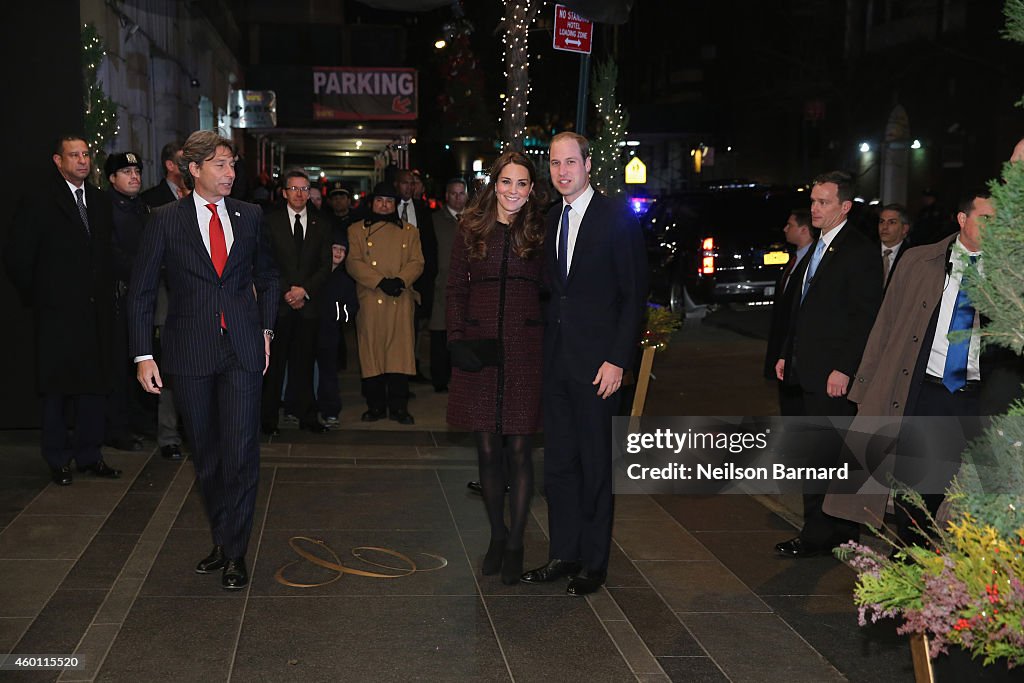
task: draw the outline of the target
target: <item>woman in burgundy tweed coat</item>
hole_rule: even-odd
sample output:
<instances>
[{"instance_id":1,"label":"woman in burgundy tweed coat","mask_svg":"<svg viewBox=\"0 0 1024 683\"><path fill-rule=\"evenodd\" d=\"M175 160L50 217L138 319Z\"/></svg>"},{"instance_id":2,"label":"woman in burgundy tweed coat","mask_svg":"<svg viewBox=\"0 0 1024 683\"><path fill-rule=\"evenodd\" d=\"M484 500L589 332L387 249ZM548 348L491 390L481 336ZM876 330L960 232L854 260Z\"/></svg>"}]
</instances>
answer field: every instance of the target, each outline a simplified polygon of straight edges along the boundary
<instances>
[{"instance_id":1,"label":"woman in burgundy tweed coat","mask_svg":"<svg viewBox=\"0 0 1024 683\"><path fill-rule=\"evenodd\" d=\"M485 576L500 573L503 583L516 584L523 569L523 537L533 485L530 436L539 430L540 416L543 324L541 309L543 220L541 203L534 191L535 170L532 162L520 152L504 152L491 167L490 182L462 215L459 232L454 241L447 290L447 331L453 367L448 407L448 422L476 432L482 491L491 527L491 540L481 569ZM504 516L506 482L510 488L511 527L506 529Z\"/></svg>"}]
</instances>

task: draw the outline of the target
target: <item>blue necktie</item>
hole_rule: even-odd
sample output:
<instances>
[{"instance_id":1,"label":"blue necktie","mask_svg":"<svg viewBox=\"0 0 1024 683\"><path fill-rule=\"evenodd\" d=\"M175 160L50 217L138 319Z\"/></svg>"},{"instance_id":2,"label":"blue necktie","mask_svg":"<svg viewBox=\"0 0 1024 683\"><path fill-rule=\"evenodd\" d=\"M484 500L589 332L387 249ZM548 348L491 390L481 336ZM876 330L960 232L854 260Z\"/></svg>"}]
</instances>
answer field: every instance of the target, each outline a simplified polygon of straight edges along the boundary
<instances>
[{"instance_id":1,"label":"blue necktie","mask_svg":"<svg viewBox=\"0 0 1024 683\"><path fill-rule=\"evenodd\" d=\"M801 302L806 295L822 258L826 247L824 240L820 238L812 255L803 285L801 296Z\"/></svg>"},{"instance_id":2,"label":"blue necktie","mask_svg":"<svg viewBox=\"0 0 1024 683\"><path fill-rule=\"evenodd\" d=\"M955 392L964 387L967 380L967 370L970 342L970 337L968 336L955 342L950 342L947 351L943 375L943 384L951 392ZM966 268L961 282L949 328L949 333L971 330L974 324L975 314L975 309L964 287L967 273ZM973 267L976 263L977 257L971 254L969 267Z\"/></svg>"},{"instance_id":3,"label":"blue necktie","mask_svg":"<svg viewBox=\"0 0 1024 683\"><path fill-rule=\"evenodd\" d=\"M560 231L558 243L558 260L563 284L567 282L568 274L568 252L569 230L569 213L571 209L571 205L567 204L564 209L562 214Z\"/></svg>"}]
</instances>

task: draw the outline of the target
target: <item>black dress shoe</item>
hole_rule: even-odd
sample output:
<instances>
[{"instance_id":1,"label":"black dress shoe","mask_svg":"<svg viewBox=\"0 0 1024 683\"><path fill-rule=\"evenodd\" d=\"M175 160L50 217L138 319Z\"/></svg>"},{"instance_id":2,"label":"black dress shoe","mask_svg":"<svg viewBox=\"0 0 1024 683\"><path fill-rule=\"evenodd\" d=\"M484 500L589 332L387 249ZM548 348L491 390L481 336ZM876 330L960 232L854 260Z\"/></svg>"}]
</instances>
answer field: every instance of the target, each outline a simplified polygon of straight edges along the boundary
<instances>
[{"instance_id":1,"label":"black dress shoe","mask_svg":"<svg viewBox=\"0 0 1024 683\"><path fill-rule=\"evenodd\" d=\"M161 446L161 454L165 459L172 460L181 460L183 456L180 445L176 444Z\"/></svg>"},{"instance_id":2,"label":"black dress shoe","mask_svg":"<svg viewBox=\"0 0 1024 683\"><path fill-rule=\"evenodd\" d=\"M99 477L115 479L120 478L122 471L109 466L101 459L93 463L85 466L78 466L78 472L84 472L88 471Z\"/></svg>"},{"instance_id":3,"label":"black dress shoe","mask_svg":"<svg viewBox=\"0 0 1024 683\"><path fill-rule=\"evenodd\" d=\"M824 554L828 554L830 549L828 545L820 545L808 543L798 536L787 541L779 543L775 545L775 551L781 555L788 557L797 558L811 557Z\"/></svg>"},{"instance_id":4,"label":"black dress shoe","mask_svg":"<svg viewBox=\"0 0 1024 683\"><path fill-rule=\"evenodd\" d=\"M199 561L195 569L196 574L207 574L224 568L226 562L226 558L223 551L223 546L215 545L208 556Z\"/></svg>"},{"instance_id":5,"label":"black dress shoe","mask_svg":"<svg viewBox=\"0 0 1024 683\"><path fill-rule=\"evenodd\" d=\"M384 418L386 415L386 411L376 411L371 409L364 412L361 417L361 421L366 422L374 422Z\"/></svg>"},{"instance_id":6,"label":"black dress shoe","mask_svg":"<svg viewBox=\"0 0 1024 683\"><path fill-rule=\"evenodd\" d=\"M321 434L330 431L328 427L318 422L313 423L305 423L300 426L300 428L306 431L316 434Z\"/></svg>"},{"instance_id":7,"label":"black dress shoe","mask_svg":"<svg viewBox=\"0 0 1024 683\"><path fill-rule=\"evenodd\" d=\"M434 389L435 393L448 393L449 390L447 385L443 385L445 386L435 386Z\"/></svg>"},{"instance_id":8,"label":"black dress shoe","mask_svg":"<svg viewBox=\"0 0 1024 683\"><path fill-rule=\"evenodd\" d=\"M467 483L467 489L474 493L478 495L483 495L482 484L478 481L471 481ZM510 492L510 485L505 486L505 492L508 493Z\"/></svg>"},{"instance_id":9,"label":"black dress shoe","mask_svg":"<svg viewBox=\"0 0 1024 683\"><path fill-rule=\"evenodd\" d=\"M404 425L413 425L415 422L413 416L406 411L391 411L389 415L390 419Z\"/></svg>"},{"instance_id":10,"label":"black dress shoe","mask_svg":"<svg viewBox=\"0 0 1024 683\"><path fill-rule=\"evenodd\" d=\"M543 566L526 572L521 576L521 580L526 583L544 583L554 581L558 579L578 574L581 568L579 562L570 562L554 559Z\"/></svg>"},{"instance_id":11,"label":"black dress shoe","mask_svg":"<svg viewBox=\"0 0 1024 683\"><path fill-rule=\"evenodd\" d=\"M244 588L248 582L248 573L245 562L244 557L238 557L229 559L223 569L221 584L223 589L234 590Z\"/></svg>"},{"instance_id":12,"label":"black dress shoe","mask_svg":"<svg viewBox=\"0 0 1024 683\"><path fill-rule=\"evenodd\" d=\"M521 547L517 549L506 549L502 558L501 571L501 580L504 585L512 585L516 584L520 581L523 571L524 548Z\"/></svg>"},{"instance_id":13,"label":"black dress shoe","mask_svg":"<svg viewBox=\"0 0 1024 683\"><path fill-rule=\"evenodd\" d=\"M54 483L60 486L69 486L72 482L72 475L68 464L61 467L51 467L51 478Z\"/></svg>"},{"instance_id":14,"label":"black dress shoe","mask_svg":"<svg viewBox=\"0 0 1024 683\"><path fill-rule=\"evenodd\" d=\"M590 594L596 592L604 583L606 579L606 572L602 572L583 570L578 575L571 578L566 590L567 594L579 596Z\"/></svg>"}]
</instances>

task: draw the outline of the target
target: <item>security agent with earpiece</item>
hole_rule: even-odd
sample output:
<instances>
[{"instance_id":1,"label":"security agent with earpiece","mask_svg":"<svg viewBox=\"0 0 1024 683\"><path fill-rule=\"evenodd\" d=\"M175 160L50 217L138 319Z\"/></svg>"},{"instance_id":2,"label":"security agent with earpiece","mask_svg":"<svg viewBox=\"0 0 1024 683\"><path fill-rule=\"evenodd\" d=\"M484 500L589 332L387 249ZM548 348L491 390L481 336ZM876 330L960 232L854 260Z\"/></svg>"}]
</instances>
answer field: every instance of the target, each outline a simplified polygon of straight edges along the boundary
<instances>
[{"instance_id":1,"label":"security agent with earpiece","mask_svg":"<svg viewBox=\"0 0 1024 683\"><path fill-rule=\"evenodd\" d=\"M986 220L996 213L988 191L983 189L966 194L956 216L960 232L939 242L908 249L893 277L870 335L849 396L858 406L858 416L937 416L966 417L1001 413L1020 392L1020 357L993 345L981 350L980 331L983 323L962 286L966 270L979 267L984 275L981 238ZM829 514L874 525L884 514L885 496L838 496L827 499L824 510ZM895 506L900 536L908 543L920 542L904 504ZM914 448L907 430L903 429L900 452L933 452L934 448ZM947 450L958 453L972 436L967 429L943 437L947 442L956 437L964 442ZM924 499L933 517L943 497L939 493L924 494ZM954 331L962 338L969 329L969 339L948 338ZM917 520L926 529L926 519Z\"/></svg>"},{"instance_id":2,"label":"security agent with earpiece","mask_svg":"<svg viewBox=\"0 0 1024 683\"><path fill-rule=\"evenodd\" d=\"M362 421L372 422L387 417L406 426L415 423L408 411L409 376L415 374L414 343L415 339L414 308L420 297L412 287L423 272L424 264L419 229L401 220L396 211L396 192L391 184L379 183L375 188L369 217L348 227L349 252L345 261L348 272L356 282L359 311L356 321L360 366L368 408L362 415Z\"/></svg>"}]
</instances>

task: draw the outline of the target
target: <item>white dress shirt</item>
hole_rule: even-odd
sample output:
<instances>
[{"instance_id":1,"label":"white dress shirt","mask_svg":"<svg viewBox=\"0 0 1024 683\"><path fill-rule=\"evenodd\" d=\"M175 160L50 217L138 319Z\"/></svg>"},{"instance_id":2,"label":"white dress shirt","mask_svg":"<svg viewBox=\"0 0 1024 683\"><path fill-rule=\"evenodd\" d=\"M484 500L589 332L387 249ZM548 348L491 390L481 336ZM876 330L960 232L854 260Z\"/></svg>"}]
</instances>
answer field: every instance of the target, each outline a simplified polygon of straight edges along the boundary
<instances>
[{"instance_id":1,"label":"white dress shirt","mask_svg":"<svg viewBox=\"0 0 1024 683\"><path fill-rule=\"evenodd\" d=\"M205 205L212 203L217 204L217 211L223 229L227 254L230 254L233 243L233 231L230 219L223 198L219 198L216 202L211 202L201 197L196 190L192 194L196 210L197 219L204 245L210 254L210 224L213 212Z\"/></svg>"},{"instance_id":2,"label":"white dress shirt","mask_svg":"<svg viewBox=\"0 0 1024 683\"><path fill-rule=\"evenodd\" d=\"M880 247L880 252L883 257L885 252L888 248L892 250L888 257L889 264L888 265L888 272L892 273L892 268L904 242L901 241L891 247L887 247L883 242Z\"/></svg>"},{"instance_id":3,"label":"white dress shirt","mask_svg":"<svg viewBox=\"0 0 1024 683\"><path fill-rule=\"evenodd\" d=\"M408 210L406 222L414 226L418 227L416 212L414 203L410 200L401 200L398 206L397 212L400 218L402 215L403 207L407 206Z\"/></svg>"},{"instance_id":4,"label":"white dress shirt","mask_svg":"<svg viewBox=\"0 0 1024 683\"><path fill-rule=\"evenodd\" d=\"M594 188L588 183L587 187L577 199L570 204L563 199L562 210L563 214L566 206L573 207L568 216L569 232L569 240L567 244L567 262L566 272L570 271L575 246L579 233L581 223L594 194ZM559 229L556 244L556 250L562 238L561 233L561 217L559 217Z\"/></svg>"},{"instance_id":5,"label":"white dress shirt","mask_svg":"<svg viewBox=\"0 0 1024 683\"><path fill-rule=\"evenodd\" d=\"M289 225L294 235L295 216L298 215L303 232L303 238L307 235L308 231L307 216L307 212L305 206L301 212L296 212L288 205L287 210Z\"/></svg>"},{"instance_id":6,"label":"white dress shirt","mask_svg":"<svg viewBox=\"0 0 1024 683\"><path fill-rule=\"evenodd\" d=\"M969 252L963 245L958 237L955 241L950 256L952 267L942 294L936 328L926 369L928 375L943 378L947 353L949 345L948 334L963 273L969 263L969 255L979 256L981 252ZM980 380L980 319L976 311L968 352L967 380ZM978 268L982 267L978 261Z\"/></svg>"},{"instance_id":7,"label":"white dress shirt","mask_svg":"<svg viewBox=\"0 0 1024 683\"><path fill-rule=\"evenodd\" d=\"M78 189L84 189L84 182L80 185L76 186L69 181L65 177L65 181L69 188L72 194L72 197L77 206L77 195L76 193ZM87 206L86 194L87 193L83 192L83 203Z\"/></svg>"},{"instance_id":8,"label":"white dress shirt","mask_svg":"<svg viewBox=\"0 0 1024 683\"><path fill-rule=\"evenodd\" d=\"M833 242L847 223L847 220L843 220L838 226L826 233L824 233L818 238L825 244L821 259L818 264L819 268ZM804 272L804 277L801 283L801 289L806 282L811 263L809 262L808 267ZM818 274L816 269L815 274Z\"/></svg>"}]
</instances>

